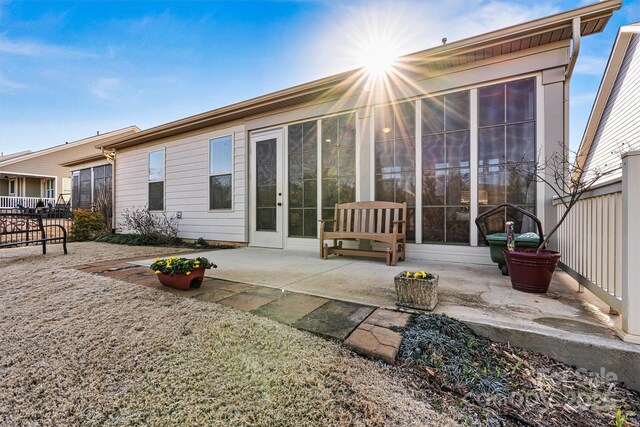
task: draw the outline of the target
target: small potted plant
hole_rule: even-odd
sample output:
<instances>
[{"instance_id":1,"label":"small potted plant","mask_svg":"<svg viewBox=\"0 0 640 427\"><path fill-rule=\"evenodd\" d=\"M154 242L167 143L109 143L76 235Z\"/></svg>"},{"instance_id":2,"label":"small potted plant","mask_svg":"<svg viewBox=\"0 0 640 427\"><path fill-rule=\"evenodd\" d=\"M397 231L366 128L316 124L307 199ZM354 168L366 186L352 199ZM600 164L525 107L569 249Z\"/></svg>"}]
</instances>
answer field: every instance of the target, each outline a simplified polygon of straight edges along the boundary
<instances>
[{"instance_id":1,"label":"small potted plant","mask_svg":"<svg viewBox=\"0 0 640 427\"><path fill-rule=\"evenodd\" d=\"M182 290L187 290L200 287L204 277L205 270L211 268L218 268L205 257L189 258L170 257L163 259L157 258L150 268L156 273L160 283L166 286Z\"/></svg>"},{"instance_id":2,"label":"small potted plant","mask_svg":"<svg viewBox=\"0 0 640 427\"><path fill-rule=\"evenodd\" d=\"M396 305L430 311L434 309L438 301L437 293L439 277L438 275L421 271L415 272L405 271L395 276L394 280L396 289L397 299Z\"/></svg>"}]
</instances>

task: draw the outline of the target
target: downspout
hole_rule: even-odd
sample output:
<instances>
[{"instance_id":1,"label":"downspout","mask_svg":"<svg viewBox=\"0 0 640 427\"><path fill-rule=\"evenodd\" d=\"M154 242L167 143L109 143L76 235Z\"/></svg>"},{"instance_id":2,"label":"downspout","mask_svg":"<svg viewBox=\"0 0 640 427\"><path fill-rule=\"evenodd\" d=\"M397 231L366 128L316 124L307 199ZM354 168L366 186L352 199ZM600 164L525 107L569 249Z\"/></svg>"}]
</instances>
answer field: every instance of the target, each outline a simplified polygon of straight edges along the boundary
<instances>
[{"instance_id":1,"label":"downspout","mask_svg":"<svg viewBox=\"0 0 640 427\"><path fill-rule=\"evenodd\" d=\"M581 36L581 17L575 17L572 21L572 47L568 65L565 74L563 108L564 134L563 155L565 160L563 163L563 175L567 184L569 183L568 179L571 171L567 170L568 166L568 161L570 141L570 130L569 126L570 110L570 83L573 71L575 67L580 50Z\"/></svg>"}]
</instances>

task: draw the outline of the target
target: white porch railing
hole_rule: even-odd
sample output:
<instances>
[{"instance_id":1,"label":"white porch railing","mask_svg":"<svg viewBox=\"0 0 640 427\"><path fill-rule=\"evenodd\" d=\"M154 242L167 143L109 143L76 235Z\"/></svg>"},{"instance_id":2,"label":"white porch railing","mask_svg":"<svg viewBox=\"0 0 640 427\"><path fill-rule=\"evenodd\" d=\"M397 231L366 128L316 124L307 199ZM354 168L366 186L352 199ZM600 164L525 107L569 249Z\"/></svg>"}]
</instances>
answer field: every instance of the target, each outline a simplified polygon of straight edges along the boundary
<instances>
[{"instance_id":1,"label":"white porch railing","mask_svg":"<svg viewBox=\"0 0 640 427\"><path fill-rule=\"evenodd\" d=\"M593 189L584 194L582 198L569 213L565 221L558 231L558 249L562 255L560 266L585 287L617 311L622 311L622 179ZM556 200L556 214L559 219L566 210L563 204Z\"/></svg>"},{"instance_id":2,"label":"white porch railing","mask_svg":"<svg viewBox=\"0 0 640 427\"><path fill-rule=\"evenodd\" d=\"M27 197L6 196L0 196L0 208L17 208L18 203L25 208L35 208L39 200L43 201L46 207L48 203L55 205L56 201L54 198Z\"/></svg>"},{"instance_id":3,"label":"white porch railing","mask_svg":"<svg viewBox=\"0 0 640 427\"><path fill-rule=\"evenodd\" d=\"M640 151L633 151L623 155L622 179L598 186L586 193L569 214L558 232L557 238L558 248L562 255L560 267L593 293L622 315L622 329L618 334L626 341L640 343L640 165ZM556 212L558 219L566 210L559 200L555 200Z\"/></svg>"}]
</instances>

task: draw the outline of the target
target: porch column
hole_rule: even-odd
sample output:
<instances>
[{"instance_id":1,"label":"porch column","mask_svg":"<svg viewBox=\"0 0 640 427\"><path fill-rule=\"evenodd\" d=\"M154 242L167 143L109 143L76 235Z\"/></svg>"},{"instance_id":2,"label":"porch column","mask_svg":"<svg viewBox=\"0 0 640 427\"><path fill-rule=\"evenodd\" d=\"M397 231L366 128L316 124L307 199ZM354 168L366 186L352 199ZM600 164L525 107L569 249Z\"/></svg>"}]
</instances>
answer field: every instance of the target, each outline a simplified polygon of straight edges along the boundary
<instances>
[{"instance_id":1,"label":"porch column","mask_svg":"<svg viewBox=\"0 0 640 427\"><path fill-rule=\"evenodd\" d=\"M636 213L640 210L640 169L640 151L632 151L622 155L622 291L622 329L618 335L625 341L640 344L640 262L640 221Z\"/></svg>"}]
</instances>

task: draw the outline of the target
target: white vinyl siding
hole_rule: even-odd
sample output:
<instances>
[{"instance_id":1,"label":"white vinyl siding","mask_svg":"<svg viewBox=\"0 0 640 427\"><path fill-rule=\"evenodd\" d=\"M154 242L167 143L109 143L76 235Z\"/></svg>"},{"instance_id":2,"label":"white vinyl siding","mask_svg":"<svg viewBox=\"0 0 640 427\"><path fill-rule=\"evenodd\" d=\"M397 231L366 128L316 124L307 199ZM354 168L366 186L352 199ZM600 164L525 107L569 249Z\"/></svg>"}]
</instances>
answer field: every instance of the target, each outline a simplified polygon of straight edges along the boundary
<instances>
[{"instance_id":1,"label":"white vinyl siding","mask_svg":"<svg viewBox=\"0 0 640 427\"><path fill-rule=\"evenodd\" d=\"M596 168L606 170L621 163L620 152L640 147L640 35L636 34L632 38L607 103L595 135L587 168L592 170ZM621 177L621 170L614 175L607 176L607 180Z\"/></svg>"},{"instance_id":2,"label":"white vinyl siding","mask_svg":"<svg viewBox=\"0 0 640 427\"><path fill-rule=\"evenodd\" d=\"M146 144L119 151L116 163L116 213L117 223L120 225L123 209L145 206L147 194L147 152L165 148L165 211L169 216L182 211L182 219L178 219L179 227L179 237L187 239L195 239L202 237L207 240L246 242L245 224L246 170L246 148L244 126L234 126L223 129L205 132L195 135L167 139L159 143ZM209 140L232 134L233 146L233 211L209 211ZM118 228L118 232L126 231Z\"/></svg>"}]
</instances>

